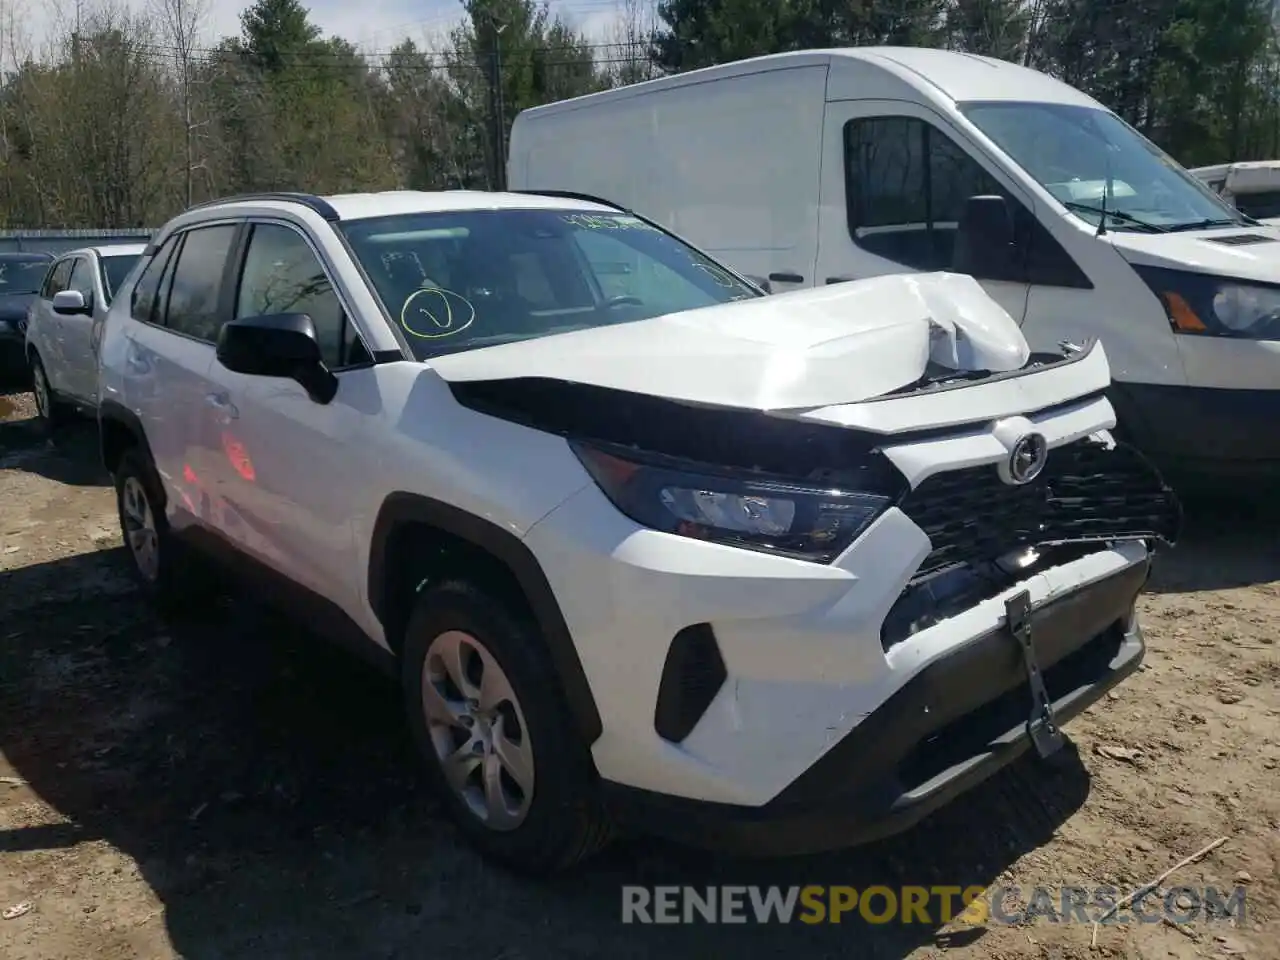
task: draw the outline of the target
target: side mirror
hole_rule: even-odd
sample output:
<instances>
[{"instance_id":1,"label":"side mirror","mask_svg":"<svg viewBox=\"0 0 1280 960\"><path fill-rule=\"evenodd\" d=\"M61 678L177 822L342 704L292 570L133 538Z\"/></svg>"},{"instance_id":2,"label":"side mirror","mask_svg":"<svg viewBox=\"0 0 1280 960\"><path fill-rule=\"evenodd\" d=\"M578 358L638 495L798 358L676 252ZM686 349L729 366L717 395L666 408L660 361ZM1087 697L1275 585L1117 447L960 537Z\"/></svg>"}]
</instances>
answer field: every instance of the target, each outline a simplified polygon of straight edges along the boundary
<instances>
[{"instance_id":1,"label":"side mirror","mask_svg":"<svg viewBox=\"0 0 1280 960\"><path fill-rule=\"evenodd\" d=\"M229 370L247 375L291 379L299 383L317 403L329 403L337 393L338 380L324 365L313 322L309 315L300 312L249 317L229 322L220 329L216 346L216 358Z\"/></svg>"},{"instance_id":2,"label":"side mirror","mask_svg":"<svg viewBox=\"0 0 1280 960\"><path fill-rule=\"evenodd\" d=\"M953 272L968 274L980 279L1018 280L1014 229L1011 211L1004 197L997 195L972 196L966 201L958 226L953 248L952 267Z\"/></svg>"},{"instance_id":3,"label":"side mirror","mask_svg":"<svg viewBox=\"0 0 1280 960\"><path fill-rule=\"evenodd\" d=\"M54 294L52 301L52 308L55 313L61 315L78 315L91 313L91 308L81 291L71 290L64 290Z\"/></svg>"}]
</instances>

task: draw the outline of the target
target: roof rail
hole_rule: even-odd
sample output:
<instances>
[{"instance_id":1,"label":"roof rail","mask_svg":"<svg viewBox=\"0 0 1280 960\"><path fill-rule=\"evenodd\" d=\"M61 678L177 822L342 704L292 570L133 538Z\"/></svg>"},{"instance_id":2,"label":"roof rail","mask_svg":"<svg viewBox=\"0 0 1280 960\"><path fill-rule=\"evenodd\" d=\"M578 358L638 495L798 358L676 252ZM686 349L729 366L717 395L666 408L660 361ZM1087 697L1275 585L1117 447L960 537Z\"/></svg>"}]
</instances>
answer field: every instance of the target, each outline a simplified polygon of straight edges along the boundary
<instances>
[{"instance_id":1,"label":"roof rail","mask_svg":"<svg viewBox=\"0 0 1280 960\"><path fill-rule=\"evenodd\" d=\"M610 207L625 213L632 214L633 211L614 202L606 199L588 194L570 191L554 190L514 190L510 193L576 200L595 203Z\"/></svg>"},{"instance_id":2,"label":"roof rail","mask_svg":"<svg viewBox=\"0 0 1280 960\"><path fill-rule=\"evenodd\" d=\"M251 201L272 201L296 203L307 207L329 222L335 222L341 219L336 209L322 197L312 194L300 192L258 192L211 199L186 208L191 211L217 205Z\"/></svg>"}]
</instances>

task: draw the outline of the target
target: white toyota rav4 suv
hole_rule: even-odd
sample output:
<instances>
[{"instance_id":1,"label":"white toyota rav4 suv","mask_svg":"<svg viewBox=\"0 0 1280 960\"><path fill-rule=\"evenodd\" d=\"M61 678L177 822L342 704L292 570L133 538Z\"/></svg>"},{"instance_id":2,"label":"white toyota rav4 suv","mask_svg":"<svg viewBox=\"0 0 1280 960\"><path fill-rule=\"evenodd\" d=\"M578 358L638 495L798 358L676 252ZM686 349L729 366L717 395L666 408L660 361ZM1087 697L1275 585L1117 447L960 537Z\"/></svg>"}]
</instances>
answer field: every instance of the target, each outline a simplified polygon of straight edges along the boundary
<instances>
[{"instance_id":1,"label":"white toyota rav4 suv","mask_svg":"<svg viewBox=\"0 0 1280 960\"><path fill-rule=\"evenodd\" d=\"M1110 438L1109 367L1100 344L1063 345L1061 354L1031 355L1016 325L970 278L948 274L886 277L772 297L644 218L588 197L462 192L341 195L266 194L222 200L187 210L156 235L113 304L100 355L100 419L103 457L116 482L123 531L142 585L163 602L186 604L203 582L187 574L213 557L336 641L348 640L397 674L417 742L457 824L490 857L535 873L568 866L604 844L616 824L713 847L788 854L852 844L904 828L1032 747L1046 757L1063 745L1060 726L1137 668L1145 647L1133 612L1156 543L1176 537L1181 508L1142 455Z\"/></svg>"}]
</instances>

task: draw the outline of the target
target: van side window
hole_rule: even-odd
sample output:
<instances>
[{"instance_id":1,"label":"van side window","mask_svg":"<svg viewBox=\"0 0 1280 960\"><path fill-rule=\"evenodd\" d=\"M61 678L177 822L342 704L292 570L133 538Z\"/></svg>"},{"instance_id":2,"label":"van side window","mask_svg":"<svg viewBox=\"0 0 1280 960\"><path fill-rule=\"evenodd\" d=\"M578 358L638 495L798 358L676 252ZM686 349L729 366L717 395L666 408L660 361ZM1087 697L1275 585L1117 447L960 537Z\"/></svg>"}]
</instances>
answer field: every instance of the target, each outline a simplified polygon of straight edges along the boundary
<instances>
[{"instance_id":1,"label":"van side window","mask_svg":"<svg viewBox=\"0 0 1280 960\"><path fill-rule=\"evenodd\" d=\"M978 278L1072 287L1091 287L1090 281L1034 216L949 137L921 119L905 117L879 117L849 120L844 129L848 228L853 242L868 252L919 271L952 270L956 233L967 199L979 195L1001 195L1009 203L1013 216L1015 241L1021 258L1013 266L1014 274Z\"/></svg>"},{"instance_id":2,"label":"van side window","mask_svg":"<svg viewBox=\"0 0 1280 960\"><path fill-rule=\"evenodd\" d=\"M1238 195L1234 199L1236 207L1247 216L1256 219L1280 217L1280 191L1265 191Z\"/></svg>"},{"instance_id":3,"label":"van side window","mask_svg":"<svg viewBox=\"0 0 1280 960\"><path fill-rule=\"evenodd\" d=\"M169 238L157 253L153 256L134 286L131 297L131 316L136 320L147 323L155 322L153 316L157 295L165 268L181 236L176 234Z\"/></svg>"}]
</instances>

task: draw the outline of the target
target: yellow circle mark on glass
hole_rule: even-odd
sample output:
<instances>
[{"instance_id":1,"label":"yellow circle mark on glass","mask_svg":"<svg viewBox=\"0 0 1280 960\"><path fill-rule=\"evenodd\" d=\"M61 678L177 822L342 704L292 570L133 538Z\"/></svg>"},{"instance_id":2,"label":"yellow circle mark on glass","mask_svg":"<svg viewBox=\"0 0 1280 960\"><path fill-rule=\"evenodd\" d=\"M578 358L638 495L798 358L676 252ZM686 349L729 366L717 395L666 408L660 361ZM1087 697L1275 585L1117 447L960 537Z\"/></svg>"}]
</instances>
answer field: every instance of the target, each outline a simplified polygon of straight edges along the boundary
<instances>
[{"instance_id":1,"label":"yellow circle mark on glass","mask_svg":"<svg viewBox=\"0 0 1280 960\"><path fill-rule=\"evenodd\" d=\"M726 272L710 264L693 261L692 265L710 276L713 281L719 286L726 289L735 289L739 286Z\"/></svg>"},{"instance_id":2,"label":"yellow circle mark on glass","mask_svg":"<svg viewBox=\"0 0 1280 960\"><path fill-rule=\"evenodd\" d=\"M416 291L407 298L400 313L400 324L406 333L421 339L439 339L455 335L466 329L474 322L476 314L475 307L467 298L446 289L435 287L427 287Z\"/></svg>"}]
</instances>

